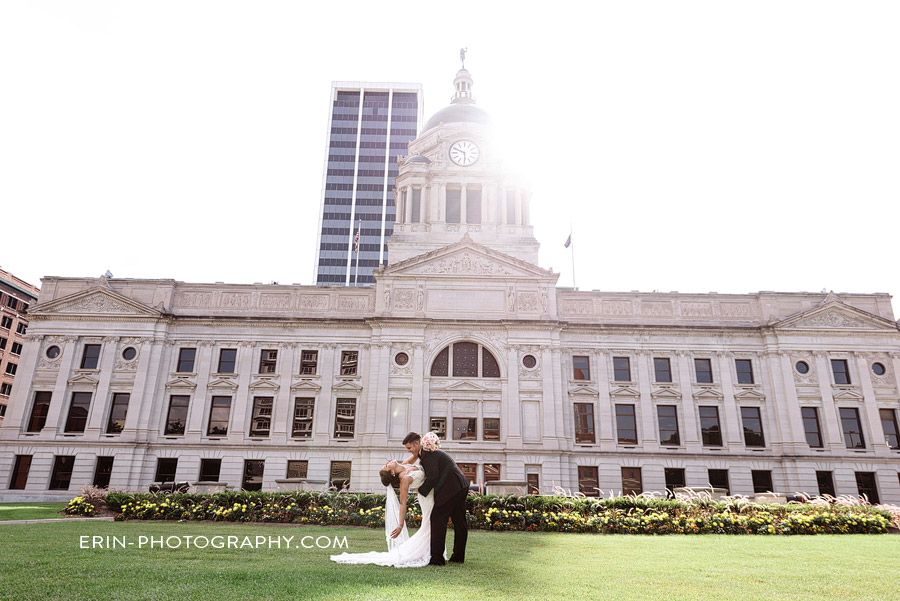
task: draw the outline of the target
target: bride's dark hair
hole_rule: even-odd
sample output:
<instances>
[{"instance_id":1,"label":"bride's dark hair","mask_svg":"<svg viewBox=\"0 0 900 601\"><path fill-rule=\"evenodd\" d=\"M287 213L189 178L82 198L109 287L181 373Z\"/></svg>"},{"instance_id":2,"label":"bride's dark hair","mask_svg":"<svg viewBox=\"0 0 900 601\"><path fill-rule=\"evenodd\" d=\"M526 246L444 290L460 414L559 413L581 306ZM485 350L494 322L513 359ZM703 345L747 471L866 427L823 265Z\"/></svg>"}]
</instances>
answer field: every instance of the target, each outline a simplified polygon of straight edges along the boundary
<instances>
[{"instance_id":1,"label":"bride's dark hair","mask_svg":"<svg viewBox=\"0 0 900 601\"><path fill-rule=\"evenodd\" d=\"M399 475L392 473L388 468L383 468L379 473L381 481L384 486L391 486L395 488L399 488L401 484L400 480Z\"/></svg>"}]
</instances>

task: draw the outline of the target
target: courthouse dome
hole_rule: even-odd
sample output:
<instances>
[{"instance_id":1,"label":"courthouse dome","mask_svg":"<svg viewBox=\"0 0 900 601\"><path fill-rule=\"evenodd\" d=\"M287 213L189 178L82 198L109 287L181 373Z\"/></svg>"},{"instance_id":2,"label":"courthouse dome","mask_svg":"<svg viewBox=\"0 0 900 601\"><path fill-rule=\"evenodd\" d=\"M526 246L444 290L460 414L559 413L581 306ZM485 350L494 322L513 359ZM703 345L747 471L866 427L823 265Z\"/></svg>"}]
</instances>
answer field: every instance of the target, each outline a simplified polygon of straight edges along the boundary
<instances>
[{"instance_id":1,"label":"courthouse dome","mask_svg":"<svg viewBox=\"0 0 900 601\"><path fill-rule=\"evenodd\" d=\"M473 81L468 71L463 67L457 74L454 80L455 93L449 106L437 112L426 123L422 131L426 131L441 124L458 123L463 122L490 125L491 119L488 113L475 105L475 99L471 92Z\"/></svg>"}]
</instances>

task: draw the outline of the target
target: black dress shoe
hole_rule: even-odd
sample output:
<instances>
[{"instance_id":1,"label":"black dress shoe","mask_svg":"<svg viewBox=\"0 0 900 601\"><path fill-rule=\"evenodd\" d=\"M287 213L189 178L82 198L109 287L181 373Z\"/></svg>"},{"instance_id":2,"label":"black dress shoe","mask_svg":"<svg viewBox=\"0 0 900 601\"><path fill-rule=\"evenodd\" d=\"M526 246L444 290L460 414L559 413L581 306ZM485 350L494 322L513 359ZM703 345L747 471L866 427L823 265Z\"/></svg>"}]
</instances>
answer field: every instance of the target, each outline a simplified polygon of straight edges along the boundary
<instances>
[{"instance_id":1,"label":"black dress shoe","mask_svg":"<svg viewBox=\"0 0 900 601\"><path fill-rule=\"evenodd\" d=\"M451 557L448 561L451 563L457 563L462 564L464 563L464 559L457 558L456 556L451 556Z\"/></svg>"},{"instance_id":2,"label":"black dress shoe","mask_svg":"<svg viewBox=\"0 0 900 601\"><path fill-rule=\"evenodd\" d=\"M444 566L446 561L442 560L438 561L439 560L430 560L428 565L440 566Z\"/></svg>"}]
</instances>

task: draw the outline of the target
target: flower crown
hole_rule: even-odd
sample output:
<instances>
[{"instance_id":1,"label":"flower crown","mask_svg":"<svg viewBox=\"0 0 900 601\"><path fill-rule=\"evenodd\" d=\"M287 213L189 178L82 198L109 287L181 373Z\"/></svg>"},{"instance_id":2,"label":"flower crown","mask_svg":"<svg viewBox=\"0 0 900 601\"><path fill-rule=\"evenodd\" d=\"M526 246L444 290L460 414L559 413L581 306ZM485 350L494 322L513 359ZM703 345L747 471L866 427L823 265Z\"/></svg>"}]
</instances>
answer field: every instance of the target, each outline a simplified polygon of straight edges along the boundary
<instances>
[{"instance_id":1,"label":"flower crown","mask_svg":"<svg viewBox=\"0 0 900 601\"><path fill-rule=\"evenodd\" d=\"M422 450L427 451L433 451L440 448L440 441L437 435L433 432L428 432L422 437L421 446Z\"/></svg>"}]
</instances>

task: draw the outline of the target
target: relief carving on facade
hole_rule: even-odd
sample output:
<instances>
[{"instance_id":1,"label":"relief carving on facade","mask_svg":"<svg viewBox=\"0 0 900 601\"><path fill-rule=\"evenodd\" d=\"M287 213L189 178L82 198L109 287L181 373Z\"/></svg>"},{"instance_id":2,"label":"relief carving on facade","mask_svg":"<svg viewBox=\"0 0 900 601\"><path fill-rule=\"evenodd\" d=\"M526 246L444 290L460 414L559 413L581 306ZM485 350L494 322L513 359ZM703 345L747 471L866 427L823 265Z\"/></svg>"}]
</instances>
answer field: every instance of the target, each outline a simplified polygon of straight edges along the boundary
<instances>
[{"instance_id":1,"label":"relief carving on facade","mask_svg":"<svg viewBox=\"0 0 900 601\"><path fill-rule=\"evenodd\" d=\"M673 317L674 314L672 304L667 301L646 301L641 303L641 311L643 316L654 317Z\"/></svg>"},{"instance_id":2,"label":"relief carving on facade","mask_svg":"<svg viewBox=\"0 0 900 601\"><path fill-rule=\"evenodd\" d=\"M524 312L539 312L539 296L537 292L522 292L518 294L517 303L517 311Z\"/></svg>"},{"instance_id":3,"label":"relief carving on facade","mask_svg":"<svg viewBox=\"0 0 900 601\"><path fill-rule=\"evenodd\" d=\"M478 256L468 252L464 252L455 256L449 257L425 266L421 270L422 274L461 274L484 275L513 275L505 267L487 258Z\"/></svg>"},{"instance_id":4,"label":"relief carving on facade","mask_svg":"<svg viewBox=\"0 0 900 601\"><path fill-rule=\"evenodd\" d=\"M712 305L709 303L695 303L685 302L681 304L681 316L689 318L697 317L708 318L712 318Z\"/></svg>"},{"instance_id":5,"label":"relief carving on facade","mask_svg":"<svg viewBox=\"0 0 900 601\"><path fill-rule=\"evenodd\" d=\"M633 316L634 310L632 302L625 300L605 300L601 302L601 311L604 316L619 317L628 317Z\"/></svg>"},{"instance_id":6,"label":"relief carving on facade","mask_svg":"<svg viewBox=\"0 0 900 601\"><path fill-rule=\"evenodd\" d=\"M590 299L563 299L561 305L561 313L567 315L593 315L593 301Z\"/></svg>"},{"instance_id":7,"label":"relief carving on facade","mask_svg":"<svg viewBox=\"0 0 900 601\"><path fill-rule=\"evenodd\" d=\"M369 296L360 296L340 295L338 302L338 309L344 311L355 311L360 312L369 310Z\"/></svg>"},{"instance_id":8,"label":"relief carving on facade","mask_svg":"<svg viewBox=\"0 0 900 601\"><path fill-rule=\"evenodd\" d=\"M722 302L720 305L720 309L721 317L726 318L753 318L753 313L751 305L747 303L742 303Z\"/></svg>"},{"instance_id":9,"label":"relief carving on facade","mask_svg":"<svg viewBox=\"0 0 900 601\"><path fill-rule=\"evenodd\" d=\"M412 310L415 308L416 300L416 291L409 289L405 290L401 289L399 290L395 290L393 308L397 310Z\"/></svg>"},{"instance_id":10,"label":"relief carving on facade","mask_svg":"<svg viewBox=\"0 0 900 601\"><path fill-rule=\"evenodd\" d=\"M850 316L839 311L832 310L800 320L795 325L799 327L814 327L837 328L861 328L872 329L871 325L861 319Z\"/></svg>"},{"instance_id":11,"label":"relief carving on facade","mask_svg":"<svg viewBox=\"0 0 900 601\"><path fill-rule=\"evenodd\" d=\"M115 365L115 369L121 371L136 371L139 362L137 358L129 361L122 359L117 360Z\"/></svg>"},{"instance_id":12,"label":"relief carving on facade","mask_svg":"<svg viewBox=\"0 0 900 601\"><path fill-rule=\"evenodd\" d=\"M65 305L57 310L57 312L64 313L103 313L126 314L135 314L138 312L134 308L124 303L110 297L102 293L98 293Z\"/></svg>"}]
</instances>

